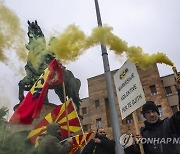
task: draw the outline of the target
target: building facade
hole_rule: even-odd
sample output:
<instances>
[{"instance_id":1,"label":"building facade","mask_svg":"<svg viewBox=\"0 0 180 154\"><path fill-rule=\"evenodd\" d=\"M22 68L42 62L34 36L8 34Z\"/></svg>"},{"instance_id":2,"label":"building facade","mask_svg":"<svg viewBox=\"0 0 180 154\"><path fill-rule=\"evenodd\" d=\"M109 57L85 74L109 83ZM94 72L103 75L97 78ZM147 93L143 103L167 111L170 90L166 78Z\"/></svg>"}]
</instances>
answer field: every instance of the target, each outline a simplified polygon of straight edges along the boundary
<instances>
[{"instance_id":1,"label":"building facade","mask_svg":"<svg viewBox=\"0 0 180 154\"><path fill-rule=\"evenodd\" d=\"M112 129L111 118L110 114L108 97L106 87L106 83L104 74L103 74L88 79L88 83L89 97L82 100L80 109L80 113L83 117L82 126L83 124L84 131L88 131L95 130L99 127L104 127L108 135L108 137L113 138ZM175 80L173 74L166 76L160 77L158 69L156 65L154 67L144 70L143 70L136 66L145 95L146 101L151 100L155 102L159 109L161 118L169 117L174 112L178 110L178 99L177 90L175 87ZM122 134L127 133L131 133L135 135L135 128L132 116L132 114L122 120L120 111L116 92L114 83L113 83L115 98L116 106L118 114L119 120L120 129ZM137 111L138 125L140 128L143 124L144 118L141 112L141 107ZM112 73L112 81L113 77L117 70L113 70Z\"/></svg>"}]
</instances>

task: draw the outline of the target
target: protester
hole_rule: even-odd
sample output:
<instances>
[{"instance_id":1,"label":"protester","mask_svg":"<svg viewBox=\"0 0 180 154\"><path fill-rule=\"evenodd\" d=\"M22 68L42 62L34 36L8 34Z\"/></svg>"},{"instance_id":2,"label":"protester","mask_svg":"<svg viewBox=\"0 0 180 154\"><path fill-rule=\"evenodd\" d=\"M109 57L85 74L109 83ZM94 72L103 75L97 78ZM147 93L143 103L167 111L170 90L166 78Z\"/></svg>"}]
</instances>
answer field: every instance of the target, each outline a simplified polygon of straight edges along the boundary
<instances>
[{"instance_id":1,"label":"protester","mask_svg":"<svg viewBox=\"0 0 180 154\"><path fill-rule=\"evenodd\" d=\"M142 128L141 129L141 133L142 137L148 139L152 141L153 139L153 142L151 142L143 144L145 154L178 154L176 147L178 143L173 142L176 140L177 140L177 134L179 134L180 132L180 113L179 111L175 113L169 118L167 118L163 120L160 119L160 114L158 108L153 101L148 101L143 105L142 110L143 115L146 120L144 122L145 126ZM180 142L180 140L179 139L179 144ZM177 146L180 146L180 144L179 145Z\"/></svg>"},{"instance_id":2,"label":"protester","mask_svg":"<svg viewBox=\"0 0 180 154\"><path fill-rule=\"evenodd\" d=\"M86 145L81 153L82 154L115 154L115 143L114 141L107 138L106 135L105 130L103 128L99 128L96 133L95 138L90 140L87 145Z\"/></svg>"},{"instance_id":3,"label":"protester","mask_svg":"<svg viewBox=\"0 0 180 154\"><path fill-rule=\"evenodd\" d=\"M124 150L125 154L141 154L140 151L139 145L137 144L133 144L130 146L125 148Z\"/></svg>"},{"instance_id":4,"label":"protester","mask_svg":"<svg viewBox=\"0 0 180 154\"><path fill-rule=\"evenodd\" d=\"M57 123L50 123L47 127L47 133L44 137L43 136L39 142L38 150L38 154L65 154L69 152L72 147L72 138L68 138L65 142L61 143L60 141L63 139L61 139L60 130L60 125Z\"/></svg>"}]
</instances>

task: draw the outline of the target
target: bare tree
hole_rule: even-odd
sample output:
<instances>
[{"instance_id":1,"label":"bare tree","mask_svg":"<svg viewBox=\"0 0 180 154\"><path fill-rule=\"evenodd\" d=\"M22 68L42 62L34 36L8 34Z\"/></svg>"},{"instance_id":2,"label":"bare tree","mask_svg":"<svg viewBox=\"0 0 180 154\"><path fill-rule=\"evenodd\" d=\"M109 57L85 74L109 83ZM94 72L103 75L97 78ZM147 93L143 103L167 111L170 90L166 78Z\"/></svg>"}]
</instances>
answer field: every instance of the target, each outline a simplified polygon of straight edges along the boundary
<instances>
[{"instance_id":1,"label":"bare tree","mask_svg":"<svg viewBox=\"0 0 180 154\"><path fill-rule=\"evenodd\" d=\"M3 107L0 108L0 126L3 122L7 122L7 120L3 117L7 116L9 109L8 108L3 106Z\"/></svg>"}]
</instances>

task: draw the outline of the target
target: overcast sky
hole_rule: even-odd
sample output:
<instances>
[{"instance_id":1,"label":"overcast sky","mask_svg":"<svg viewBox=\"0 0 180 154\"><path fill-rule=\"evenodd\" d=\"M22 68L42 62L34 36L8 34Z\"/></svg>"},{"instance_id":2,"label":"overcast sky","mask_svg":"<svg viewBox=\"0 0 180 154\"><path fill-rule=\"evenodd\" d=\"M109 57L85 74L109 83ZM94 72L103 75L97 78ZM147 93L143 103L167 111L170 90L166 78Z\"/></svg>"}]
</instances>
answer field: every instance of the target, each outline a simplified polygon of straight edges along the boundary
<instances>
[{"instance_id":1,"label":"overcast sky","mask_svg":"<svg viewBox=\"0 0 180 154\"><path fill-rule=\"evenodd\" d=\"M180 0L103 0L99 0L102 22L114 28L112 32L120 38L126 41L129 45L133 45L142 47L143 51L150 54L161 52L165 53L178 69L180 72L180 64L179 60L180 56L180 49L179 45L180 35ZM5 0L3 4L6 6L16 14L20 20L22 27L27 34L27 26L28 28L27 20L33 21L37 20L44 33L46 38L53 36L54 32L62 33L68 25L73 24L77 25L80 29L88 35L90 34L93 28L97 26L96 13L95 11L94 0ZM75 61L70 62L66 67L73 72L75 76L81 80L82 84L80 92L80 98L88 97L87 78L88 78L104 73L100 46L96 46L90 49L89 49ZM1 62L0 63L1 72L0 75L0 107L4 105L12 108L14 105L18 103L18 83L23 77L23 75L16 72L15 71L20 65L24 67L25 63L20 63L15 56L8 63L8 66ZM120 68L126 59L123 57L116 56L113 52L108 52L111 71L112 70ZM171 67L164 64L158 64L159 71L161 76L167 75L173 73ZM58 104L59 101L52 91L49 96L51 102ZM26 38L28 42L27 35Z\"/></svg>"}]
</instances>

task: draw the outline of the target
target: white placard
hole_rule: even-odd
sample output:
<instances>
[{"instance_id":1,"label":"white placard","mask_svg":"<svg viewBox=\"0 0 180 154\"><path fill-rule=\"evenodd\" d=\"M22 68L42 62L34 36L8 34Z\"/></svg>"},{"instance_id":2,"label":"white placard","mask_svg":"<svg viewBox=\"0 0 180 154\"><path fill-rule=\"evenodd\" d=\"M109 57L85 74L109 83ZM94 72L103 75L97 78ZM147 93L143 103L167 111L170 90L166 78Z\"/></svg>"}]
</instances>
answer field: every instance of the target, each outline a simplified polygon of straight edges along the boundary
<instances>
[{"instance_id":1,"label":"white placard","mask_svg":"<svg viewBox=\"0 0 180 154\"><path fill-rule=\"evenodd\" d=\"M123 119L125 118L137 109L142 106L145 102L145 97L141 82L140 81L139 75L137 71L137 69L134 63L133 63L128 60L127 60L119 70L115 73L114 78L115 85L118 99L120 109L122 118Z\"/></svg>"}]
</instances>

